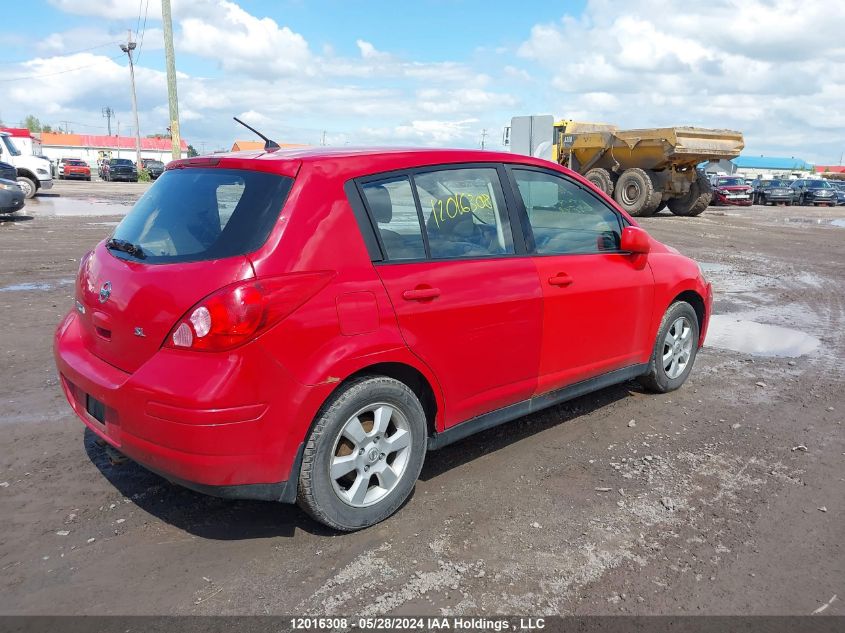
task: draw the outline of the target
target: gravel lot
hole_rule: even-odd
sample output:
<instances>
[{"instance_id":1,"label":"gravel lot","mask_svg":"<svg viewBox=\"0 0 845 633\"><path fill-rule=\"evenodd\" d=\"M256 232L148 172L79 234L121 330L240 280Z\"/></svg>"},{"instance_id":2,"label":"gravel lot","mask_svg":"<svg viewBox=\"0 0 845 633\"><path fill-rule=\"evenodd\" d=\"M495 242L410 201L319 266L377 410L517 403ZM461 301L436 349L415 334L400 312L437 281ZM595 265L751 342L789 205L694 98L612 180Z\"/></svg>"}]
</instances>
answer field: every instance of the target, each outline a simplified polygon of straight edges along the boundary
<instances>
[{"instance_id":1,"label":"gravel lot","mask_svg":"<svg viewBox=\"0 0 845 633\"><path fill-rule=\"evenodd\" d=\"M211 499L172 485L131 462L115 466L71 412L60 393L51 354L53 328L69 307L79 257L109 232L146 184L60 182L48 195L36 197L16 218L0 219L0 308L5 326L0 336L0 395L3 437L0 455L0 612L7 614L282 614L286 613L401 614L811 614L845 614L845 552L843 548L845 453L845 209L712 207L698 218L654 217L641 222L653 235L701 261L716 286L715 313L724 316L713 333L721 347L705 347L685 388L665 396L646 395L632 383L611 388L494 429L429 455L413 497L398 514L370 530L338 536L311 521L295 506ZM797 357L751 355L753 344L757 352L804 353ZM766 331L753 324L778 325L798 332Z\"/></svg>"}]
</instances>

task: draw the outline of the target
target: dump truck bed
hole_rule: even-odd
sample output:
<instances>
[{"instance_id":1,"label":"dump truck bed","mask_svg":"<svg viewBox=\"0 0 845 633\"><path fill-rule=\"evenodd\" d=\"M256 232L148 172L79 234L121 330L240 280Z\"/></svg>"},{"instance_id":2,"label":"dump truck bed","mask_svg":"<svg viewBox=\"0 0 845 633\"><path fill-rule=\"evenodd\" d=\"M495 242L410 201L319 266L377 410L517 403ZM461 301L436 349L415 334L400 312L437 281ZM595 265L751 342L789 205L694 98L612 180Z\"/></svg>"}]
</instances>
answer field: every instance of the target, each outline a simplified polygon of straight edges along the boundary
<instances>
[{"instance_id":1,"label":"dump truck bed","mask_svg":"<svg viewBox=\"0 0 845 633\"><path fill-rule=\"evenodd\" d=\"M556 144L557 160L567 165L571 151L575 161L573 166L582 173L594 167L602 167L606 169L638 167L642 169L659 171L672 166L676 168L688 168L709 160L732 159L739 155L744 146L742 133L734 130L684 127L620 130L608 125L603 130L599 124L570 124ZM588 127L593 129L579 130Z\"/></svg>"}]
</instances>

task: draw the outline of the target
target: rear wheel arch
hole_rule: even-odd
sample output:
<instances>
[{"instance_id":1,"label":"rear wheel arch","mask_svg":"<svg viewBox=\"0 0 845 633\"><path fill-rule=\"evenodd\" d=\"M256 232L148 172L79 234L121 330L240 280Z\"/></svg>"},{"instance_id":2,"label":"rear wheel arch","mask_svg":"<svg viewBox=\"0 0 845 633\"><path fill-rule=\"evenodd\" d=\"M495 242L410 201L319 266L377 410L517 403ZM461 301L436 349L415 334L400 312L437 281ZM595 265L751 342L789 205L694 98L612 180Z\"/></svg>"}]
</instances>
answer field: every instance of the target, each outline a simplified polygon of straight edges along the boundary
<instances>
[{"instance_id":1,"label":"rear wheel arch","mask_svg":"<svg viewBox=\"0 0 845 633\"><path fill-rule=\"evenodd\" d=\"M383 376L395 379L409 387L421 403L426 416L427 430L430 435L436 431L435 423L438 411L438 400L433 387L427 377L418 369L410 365L399 362L383 362L363 367L350 375L328 396L327 400L335 393L352 381L364 376Z\"/></svg>"}]
</instances>

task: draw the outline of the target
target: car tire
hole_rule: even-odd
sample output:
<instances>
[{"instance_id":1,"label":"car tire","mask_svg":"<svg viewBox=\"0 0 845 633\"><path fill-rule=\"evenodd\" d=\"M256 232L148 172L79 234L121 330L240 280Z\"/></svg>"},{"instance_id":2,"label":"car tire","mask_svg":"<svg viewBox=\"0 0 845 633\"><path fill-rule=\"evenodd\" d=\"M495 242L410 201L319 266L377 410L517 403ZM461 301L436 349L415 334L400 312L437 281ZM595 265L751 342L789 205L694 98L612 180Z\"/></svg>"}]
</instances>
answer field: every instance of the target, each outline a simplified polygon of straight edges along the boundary
<instances>
[{"instance_id":1,"label":"car tire","mask_svg":"<svg viewBox=\"0 0 845 633\"><path fill-rule=\"evenodd\" d=\"M664 315L659 328L651 357L649 361L647 373L639 378L640 384L648 390L657 393L665 393L677 389L685 382L691 371L697 354L700 329L696 312L688 302L678 301L671 305Z\"/></svg>"},{"instance_id":2,"label":"car tire","mask_svg":"<svg viewBox=\"0 0 845 633\"><path fill-rule=\"evenodd\" d=\"M18 176L16 179L24 193L26 199L30 199L34 197L37 191L37 187L35 181L30 178L26 176Z\"/></svg>"},{"instance_id":3,"label":"car tire","mask_svg":"<svg viewBox=\"0 0 845 633\"><path fill-rule=\"evenodd\" d=\"M409 387L400 381L384 376L365 376L353 380L333 394L320 410L305 445L298 484L298 505L318 522L340 531L353 531L371 526L389 517L400 508L412 491L420 472L426 453L427 431L426 416L420 401Z\"/></svg>"},{"instance_id":4,"label":"car tire","mask_svg":"<svg viewBox=\"0 0 845 633\"><path fill-rule=\"evenodd\" d=\"M583 177L609 196L612 196L614 189L614 183L608 170L601 168L595 168L589 170Z\"/></svg>"},{"instance_id":5,"label":"car tire","mask_svg":"<svg viewBox=\"0 0 845 633\"><path fill-rule=\"evenodd\" d=\"M629 168L624 171L617 181L614 190L614 199L623 209L633 216L649 215L655 210L649 205L653 200L654 188L652 180L646 172L639 168Z\"/></svg>"}]
</instances>

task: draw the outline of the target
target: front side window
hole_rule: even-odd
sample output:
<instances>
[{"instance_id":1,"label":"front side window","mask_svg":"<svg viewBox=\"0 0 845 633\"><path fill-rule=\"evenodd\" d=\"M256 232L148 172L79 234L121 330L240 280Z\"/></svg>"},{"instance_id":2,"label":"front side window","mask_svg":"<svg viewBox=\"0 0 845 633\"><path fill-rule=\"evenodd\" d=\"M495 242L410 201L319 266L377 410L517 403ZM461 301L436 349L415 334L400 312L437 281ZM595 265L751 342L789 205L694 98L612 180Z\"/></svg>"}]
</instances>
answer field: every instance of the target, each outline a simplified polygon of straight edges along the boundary
<instances>
[{"instance_id":1,"label":"front side window","mask_svg":"<svg viewBox=\"0 0 845 633\"><path fill-rule=\"evenodd\" d=\"M414 175L414 181L421 206L432 259L494 256L514 253L514 246L508 217L497 170L493 168L467 168L434 171Z\"/></svg>"},{"instance_id":2,"label":"front side window","mask_svg":"<svg viewBox=\"0 0 845 633\"><path fill-rule=\"evenodd\" d=\"M598 199L570 180L548 173L516 169L513 173L526 210L528 223L533 234L535 251L539 254L566 254L610 252L619 250L621 241L621 226L619 216Z\"/></svg>"},{"instance_id":3,"label":"front side window","mask_svg":"<svg viewBox=\"0 0 845 633\"><path fill-rule=\"evenodd\" d=\"M5 136L0 137L8 152L13 156L20 156L21 152L20 151L11 140L9 136Z\"/></svg>"},{"instance_id":4,"label":"front side window","mask_svg":"<svg viewBox=\"0 0 845 633\"><path fill-rule=\"evenodd\" d=\"M364 184L362 190L371 214L371 218L375 221L386 258L392 260L425 259L425 253L419 217L408 176L403 176Z\"/></svg>"}]
</instances>

